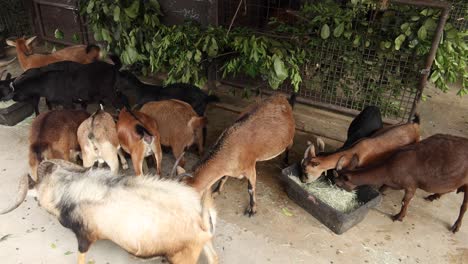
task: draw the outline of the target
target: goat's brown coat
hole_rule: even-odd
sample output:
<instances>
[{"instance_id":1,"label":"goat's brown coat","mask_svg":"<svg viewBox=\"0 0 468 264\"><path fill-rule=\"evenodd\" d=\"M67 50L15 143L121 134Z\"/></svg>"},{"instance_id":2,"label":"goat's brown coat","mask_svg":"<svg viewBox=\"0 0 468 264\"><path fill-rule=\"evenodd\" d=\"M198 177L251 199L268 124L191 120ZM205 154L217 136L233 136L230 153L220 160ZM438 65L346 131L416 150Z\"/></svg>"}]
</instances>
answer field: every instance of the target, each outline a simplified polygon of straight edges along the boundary
<instances>
[{"instance_id":1,"label":"goat's brown coat","mask_svg":"<svg viewBox=\"0 0 468 264\"><path fill-rule=\"evenodd\" d=\"M31 44L34 38L27 39L19 38L14 41L10 40L6 40L8 45L16 47L17 55L21 68L25 71L32 68L37 68L45 66L50 64L61 61L72 61L83 64L88 64L94 61L99 59L100 49L92 48L87 54L86 50L87 46L85 45L77 45L69 47L62 49L50 54L36 54L32 53Z\"/></svg>"},{"instance_id":2,"label":"goat's brown coat","mask_svg":"<svg viewBox=\"0 0 468 264\"><path fill-rule=\"evenodd\" d=\"M80 147L78 143L77 134L77 130L79 126L84 120L90 116L86 111L80 110L53 110L53 111L42 113L34 119L30 130L29 141L29 162L31 178L35 181L37 181L37 167L42 160L55 159L62 159L68 161L73 160L76 153L80 151Z\"/></svg>"},{"instance_id":3,"label":"goat's brown coat","mask_svg":"<svg viewBox=\"0 0 468 264\"><path fill-rule=\"evenodd\" d=\"M182 154L182 152L196 142L200 156L203 154L203 128L206 124L206 118L198 116L190 105L181 101L172 99L174 100L157 101L146 103L140 110L140 112L144 113L156 120L162 145L171 147L174 155L177 159ZM178 164L183 167L185 163L183 157Z\"/></svg>"},{"instance_id":4,"label":"goat's brown coat","mask_svg":"<svg viewBox=\"0 0 468 264\"><path fill-rule=\"evenodd\" d=\"M452 227L452 232L457 232L461 225L464 214L468 206L468 139L449 135L436 134L418 143L407 146L396 151L391 157L380 163L371 167L354 170L341 170L340 161L338 164L339 177L335 180L338 186L342 187L349 191L357 186L364 185L387 186L393 189L401 189L405 190L405 195L403 199L401 211L392 219L401 221L406 215L409 203L418 188L436 194L426 197L430 201L437 199L443 194L457 190L457 192L464 192L464 199L458 219ZM354 155L352 167L356 165L358 157Z\"/></svg>"},{"instance_id":5,"label":"goat's brown coat","mask_svg":"<svg viewBox=\"0 0 468 264\"><path fill-rule=\"evenodd\" d=\"M256 213L256 200L255 196L256 176L256 170L255 166L257 161L262 161L269 160L279 155L292 145L295 131L295 123L291 106L283 95L275 95L268 98L262 102L249 107L240 116L236 122L222 133L206 158L202 160L200 164L196 169L193 178L188 180L189 185L193 186L198 192L203 192L224 176L239 178L247 177L248 181L248 187L250 198L250 204L247 209L246 213L252 215Z\"/></svg>"},{"instance_id":6,"label":"goat's brown coat","mask_svg":"<svg viewBox=\"0 0 468 264\"><path fill-rule=\"evenodd\" d=\"M161 170L162 154L159 132L158 131L158 126L155 120L143 113L136 111L132 111L133 115L124 108L120 111L117 126L117 133L120 144L124 151L125 151L131 155L133 167L137 176L141 176L143 173L143 163L146 157L150 155L149 153L154 154L157 168L157 174L159 175ZM146 143L144 138L136 132L136 125L140 125L150 132L152 137L150 144Z\"/></svg>"},{"instance_id":7,"label":"goat's brown coat","mask_svg":"<svg viewBox=\"0 0 468 264\"><path fill-rule=\"evenodd\" d=\"M402 147L420 141L420 127L418 123L409 123L394 126L390 128L385 128L381 131L377 131L372 137L363 139L357 142L348 149L324 156L316 156L313 144L309 147L302 162L303 173L302 180L309 182L315 180L325 171L335 168L339 159L344 156L343 167L346 168L350 163L352 157L355 153L359 158L359 162L358 167L366 166L382 160L386 158L398 149Z\"/></svg>"}]
</instances>

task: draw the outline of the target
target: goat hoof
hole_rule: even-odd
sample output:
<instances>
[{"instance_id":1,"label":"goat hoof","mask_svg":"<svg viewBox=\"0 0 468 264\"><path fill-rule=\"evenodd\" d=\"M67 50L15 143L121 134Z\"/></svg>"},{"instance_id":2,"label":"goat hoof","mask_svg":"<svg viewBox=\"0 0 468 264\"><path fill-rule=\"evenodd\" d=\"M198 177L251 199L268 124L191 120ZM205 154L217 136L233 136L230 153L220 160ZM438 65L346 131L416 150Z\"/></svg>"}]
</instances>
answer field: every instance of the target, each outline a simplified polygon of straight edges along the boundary
<instances>
[{"instance_id":1,"label":"goat hoof","mask_svg":"<svg viewBox=\"0 0 468 264\"><path fill-rule=\"evenodd\" d=\"M451 230L450 228L451 232L455 233L459 231L460 226L457 221L451 228Z\"/></svg>"},{"instance_id":2,"label":"goat hoof","mask_svg":"<svg viewBox=\"0 0 468 264\"><path fill-rule=\"evenodd\" d=\"M400 214L399 214L392 216L392 218L393 221L398 221L402 222L403 218Z\"/></svg>"},{"instance_id":3,"label":"goat hoof","mask_svg":"<svg viewBox=\"0 0 468 264\"><path fill-rule=\"evenodd\" d=\"M244 215L248 215L250 217L254 216L256 213L257 212L250 207L248 207L245 212Z\"/></svg>"},{"instance_id":4,"label":"goat hoof","mask_svg":"<svg viewBox=\"0 0 468 264\"><path fill-rule=\"evenodd\" d=\"M431 202L435 200L439 199L439 197L441 197L436 194L432 194L434 195L430 195L424 198L425 200Z\"/></svg>"}]
</instances>

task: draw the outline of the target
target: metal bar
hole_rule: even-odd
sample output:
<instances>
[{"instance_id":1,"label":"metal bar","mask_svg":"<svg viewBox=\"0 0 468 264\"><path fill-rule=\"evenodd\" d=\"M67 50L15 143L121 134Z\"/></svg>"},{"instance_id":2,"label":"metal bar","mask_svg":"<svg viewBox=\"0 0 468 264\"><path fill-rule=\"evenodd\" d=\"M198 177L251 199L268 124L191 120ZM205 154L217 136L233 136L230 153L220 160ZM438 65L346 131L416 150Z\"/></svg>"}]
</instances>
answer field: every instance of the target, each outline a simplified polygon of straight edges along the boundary
<instances>
[{"instance_id":1,"label":"metal bar","mask_svg":"<svg viewBox=\"0 0 468 264\"><path fill-rule=\"evenodd\" d=\"M447 3L445 3L439 20L435 34L432 41L432 45L429 53L426 58L425 68L421 72L421 77L411 111L407 121L410 121L415 113L421 98L424 89L427 83L429 74L435 57L445 25L449 15L450 9L450 5ZM432 2L431 0L427 2ZM406 0L404 1L410 1Z\"/></svg>"},{"instance_id":2,"label":"metal bar","mask_svg":"<svg viewBox=\"0 0 468 264\"><path fill-rule=\"evenodd\" d=\"M360 111L339 106L327 103L319 102L311 99L298 96L296 99L297 102L308 105L318 107L323 109L330 110L341 113L353 116L359 115ZM237 88L245 88L242 84L230 81L222 80L221 83ZM288 95L290 94L281 91L277 91L269 89L261 89L261 93L269 95L276 93L282 93ZM384 123L389 124L396 124L402 122L399 120L388 118L383 118Z\"/></svg>"},{"instance_id":3,"label":"metal bar","mask_svg":"<svg viewBox=\"0 0 468 264\"><path fill-rule=\"evenodd\" d=\"M76 6L60 3L55 2L51 1L41 0L34 0L34 2L41 5L45 5L50 6L57 7L65 9L73 10L77 10L77 8Z\"/></svg>"},{"instance_id":4,"label":"metal bar","mask_svg":"<svg viewBox=\"0 0 468 264\"><path fill-rule=\"evenodd\" d=\"M399 4L404 4L417 6L424 7L429 7L445 9L445 8L449 8L451 4L447 2L443 2L438 0L391 0L392 3Z\"/></svg>"},{"instance_id":5,"label":"metal bar","mask_svg":"<svg viewBox=\"0 0 468 264\"><path fill-rule=\"evenodd\" d=\"M42 20L42 16L39 5L38 3L34 1L33 5L36 13L36 19L38 20L40 37L42 39L44 39L45 35L44 26Z\"/></svg>"}]
</instances>

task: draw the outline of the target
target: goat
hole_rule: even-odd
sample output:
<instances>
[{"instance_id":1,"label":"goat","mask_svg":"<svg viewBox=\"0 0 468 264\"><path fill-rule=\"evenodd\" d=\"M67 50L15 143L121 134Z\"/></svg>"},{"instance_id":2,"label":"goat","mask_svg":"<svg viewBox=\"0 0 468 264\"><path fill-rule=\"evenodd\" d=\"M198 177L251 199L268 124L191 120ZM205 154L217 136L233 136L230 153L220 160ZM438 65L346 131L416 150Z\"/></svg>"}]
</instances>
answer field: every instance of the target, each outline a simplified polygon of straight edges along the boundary
<instances>
[{"instance_id":1,"label":"goat","mask_svg":"<svg viewBox=\"0 0 468 264\"><path fill-rule=\"evenodd\" d=\"M394 153L386 160L374 166L353 170L359 162L358 156L354 154L350 168L343 171L343 156L338 162L336 168L338 177L335 179L336 185L349 191L359 186L364 185L387 186L393 189L403 189L405 193L402 203L402 207L399 213L392 218L401 222L406 215L409 203L413 197L415 192L418 188L433 194L425 198L430 201L440 198L443 194L457 190L457 192L464 192L464 199L461 207L459 216L451 229L453 233L457 232L461 226L463 217L468 205L468 153L468 139L449 135L437 134L417 143L401 148Z\"/></svg>"},{"instance_id":2,"label":"goat","mask_svg":"<svg viewBox=\"0 0 468 264\"><path fill-rule=\"evenodd\" d=\"M65 48L50 54L33 54L31 46L32 42L36 39L36 36L27 39L23 38L19 38L15 40L6 40L7 44L16 48L17 55L21 68L25 71L32 68L38 68L49 65L49 64L61 61L72 61L83 64L91 63L99 59L100 53L100 48L95 45L77 45Z\"/></svg>"},{"instance_id":3,"label":"goat","mask_svg":"<svg viewBox=\"0 0 468 264\"><path fill-rule=\"evenodd\" d=\"M30 174L33 181L37 183L37 168L41 161L51 159L76 160L76 155L80 150L80 145L78 144L77 131L80 124L90 116L87 112L80 110L56 110L44 113L43 113L35 118L31 126L29 138L29 160Z\"/></svg>"},{"instance_id":4,"label":"goat","mask_svg":"<svg viewBox=\"0 0 468 264\"><path fill-rule=\"evenodd\" d=\"M369 137L377 131L383 128L383 124L381 115L379 107L373 106L367 106L353 119L348 129L347 134L347 139L341 148L341 149L345 149L351 146L356 142L363 138Z\"/></svg>"},{"instance_id":5,"label":"goat","mask_svg":"<svg viewBox=\"0 0 468 264\"><path fill-rule=\"evenodd\" d=\"M141 82L137 77L128 71L122 71L122 75L126 76L127 82L133 84L126 87L132 87L132 91L134 91L133 87L137 87L136 92L137 100L136 107L140 107L146 103L153 101L176 99L190 104L198 116L205 116L205 112L208 104L219 101L219 98L215 95L209 95L195 85L183 83L178 83L170 84L164 87L156 85L152 85ZM203 129L203 143L205 145L207 133L206 126Z\"/></svg>"},{"instance_id":6,"label":"goat","mask_svg":"<svg viewBox=\"0 0 468 264\"><path fill-rule=\"evenodd\" d=\"M359 167L363 167L386 158L392 153L399 148L420 141L420 136L419 115L416 115L412 123L400 124L387 129L381 133L375 133L372 137L363 139L357 142L347 149L333 153L329 155L316 155L313 143L305 150L304 158L301 162L303 172L300 178L304 182L311 182L316 179L324 172L334 168L340 157L344 156L344 167L348 166L354 153L359 156Z\"/></svg>"},{"instance_id":7,"label":"goat","mask_svg":"<svg viewBox=\"0 0 468 264\"><path fill-rule=\"evenodd\" d=\"M203 152L203 135L202 131L206 124L206 117L199 117L190 105L184 102L177 100L166 100L160 101L146 103L139 111L149 116L155 120L158 125L161 145L172 147L173 154L176 158L180 156L186 148L190 147L195 141L197 144L199 155L202 156ZM185 163L184 159L182 159L179 164L183 167Z\"/></svg>"},{"instance_id":8,"label":"goat","mask_svg":"<svg viewBox=\"0 0 468 264\"><path fill-rule=\"evenodd\" d=\"M83 167L92 167L97 160L99 164L106 162L114 174L118 174L119 168L119 157L122 164L123 169L128 169L127 162L120 148L119 139L118 140L116 125L112 116L108 113L104 111L101 104L101 108L96 111L93 115L81 123L77 131L77 136L79 144L81 148Z\"/></svg>"},{"instance_id":9,"label":"goat","mask_svg":"<svg viewBox=\"0 0 468 264\"><path fill-rule=\"evenodd\" d=\"M39 113L38 105L40 97L45 97L49 104L60 104L69 109L74 107L74 102L81 102L86 109L87 103L109 101L115 108L119 109L127 104L127 100L120 92L126 85L130 85L124 78L120 78L119 70L119 66L99 61L88 64L81 64L67 61L50 64L41 68L31 69L22 74L7 87L3 86L0 90L3 100L13 99L14 101L29 102L34 106L37 116Z\"/></svg>"},{"instance_id":10,"label":"goat","mask_svg":"<svg viewBox=\"0 0 468 264\"><path fill-rule=\"evenodd\" d=\"M143 174L143 164L146 156L153 155L156 162L157 174L160 174L161 169L162 155L159 132L158 131L158 126L155 120L143 113L136 111L131 111L124 108L120 111L117 123L117 132L118 138L123 150L131 155L132 162L136 175L139 176Z\"/></svg>"},{"instance_id":11,"label":"goat","mask_svg":"<svg viewBox=\"0 0 468 264\"><path fill-rule=\"evenodd\" d=\"M195 168L194 177L187 180L188 184L193 187L199 192L203 192L209 189L214 183L223 178L218 185L217 192L220 192L228 176L239 178L247 177L248 183L248 191L250 198L250 202L245 213L252 217L256 212L256 199L255 195L256 181L256 162L270 160L292 147L295 130L295 121L293 115L292 109L285 96L281 95L273 95L262 102L251 106L248 110L243 112L234 124L223 132L207 156L205 156Z\"/></svg>"},{"instance_id":12,"label":"goat","mask_svg":"<svg viewBox=\"0 0 468 264\"><path fill-rule=\"evenodd\" d=\"M206 193L201 197L194 189L174 180L164 180L149 176L139 177L117 176L104 169L89 169L61 160L49 160L41 163L38 169L37 197L39 205L59 220L61 225L71 230L76 236L78 244L78 264L86 264L85 254L93 243L98 240L107 239L112 241L130 253L138 257L166 256L171 263L178 264L188 263L195 264L203 250L210 264L218 264L218 258L212 243L216 221L216 214L210 193ZM19 206L26 196L27 185L23 176L20 183L19 198L14 206L0 213L4 214Z\"/></svg>"}]
</instances>

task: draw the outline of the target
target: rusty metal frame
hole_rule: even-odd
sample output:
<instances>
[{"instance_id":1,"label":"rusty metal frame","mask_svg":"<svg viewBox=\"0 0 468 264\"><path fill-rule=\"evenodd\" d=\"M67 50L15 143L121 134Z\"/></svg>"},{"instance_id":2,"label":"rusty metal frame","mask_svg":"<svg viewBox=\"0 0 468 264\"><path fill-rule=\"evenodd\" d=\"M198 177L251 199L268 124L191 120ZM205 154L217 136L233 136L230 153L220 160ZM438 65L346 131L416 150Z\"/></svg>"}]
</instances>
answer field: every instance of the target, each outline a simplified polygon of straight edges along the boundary
<instances>
[{"instance_id":1,"label":"rusty metal frame","mask_svg":"<svg viewBox=\"0 0 468 264\"><path fill-rule=\"evenodd\" d=\"M45 33L44 26L42 20L42 16L40 6L48 6L55 7L63 9L70 10L73 12L79 12L78 7L76 6L60 3L44 0L32 0L37 19L38 19L39 32L39 36L42 40L46 40L48 41L65 45L77 45L74 43L67 41L60 40L55 38L47 37ZM83 22L83 18L78 14L78 25L80 29L81 39L82 39L81 44L88 44L89 42L87 33L87 29Z\"/></svg>"},{"instance_id":2,"label":"rusty metal frame","mask_svg":"<svg viewBox=\"0 0 468 264\"><path fill-rule=\"evenodd\" d=\"M426 58L425 67L420 71L421 77L411 111L409 117L408 121L410 121L416 112L417 108L422 96L423 91L427 83L430 72L441 38L445 25L450 13L451 5L449 2L444 2L436 0L392 0L391 2L399 4L404 4L418 6L423 7L427 7L438 8L442 10L434 36L432 40L432 45L430 50Z\"/></svg>"}]
</instances>

